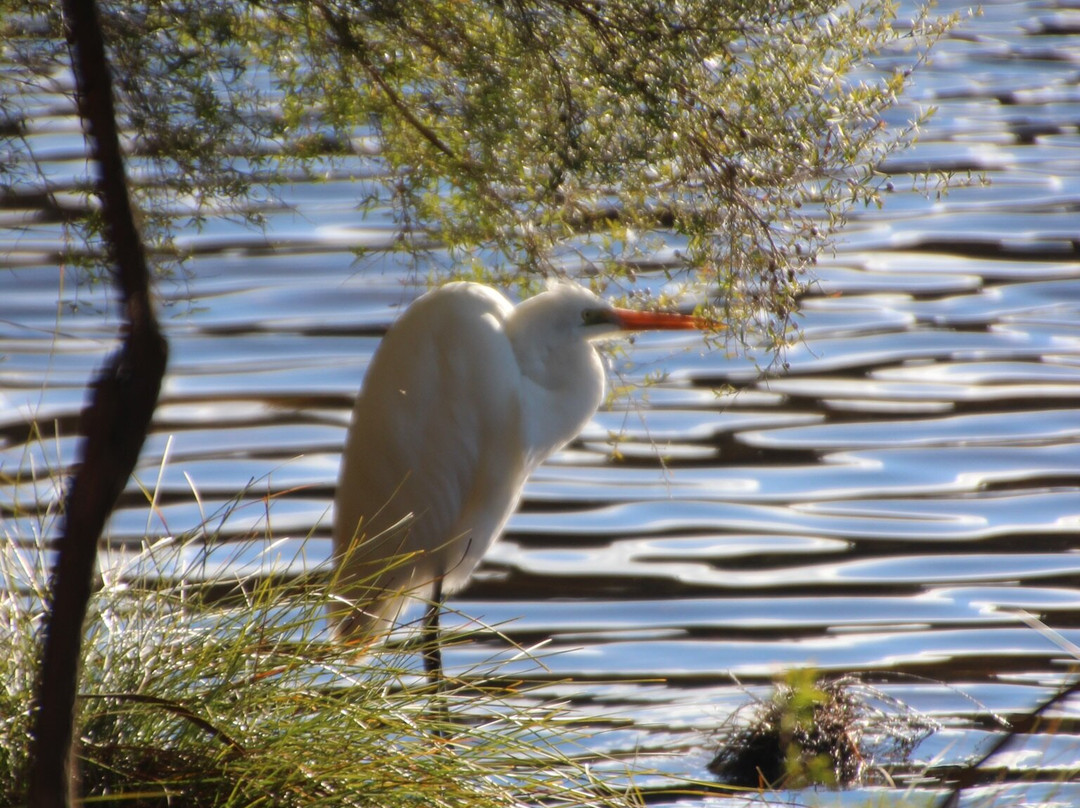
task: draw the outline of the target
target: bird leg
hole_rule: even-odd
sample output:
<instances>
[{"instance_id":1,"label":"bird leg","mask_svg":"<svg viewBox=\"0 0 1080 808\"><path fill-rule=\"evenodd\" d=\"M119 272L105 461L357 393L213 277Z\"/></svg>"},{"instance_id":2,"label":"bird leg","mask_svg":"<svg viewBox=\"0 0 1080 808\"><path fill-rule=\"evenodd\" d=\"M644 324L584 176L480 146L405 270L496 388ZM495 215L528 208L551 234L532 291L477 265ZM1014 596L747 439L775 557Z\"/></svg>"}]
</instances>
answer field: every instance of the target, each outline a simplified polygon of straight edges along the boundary
<instances>
[{"instance_id":1,"label":"bird leg","mask_svg":"<svg viewBox=\"0 0 1080 808\"><path fill-rule=\"evenodd\" d=\"M439 619L443 604L442 587L442 578L435 580L432 601L425 615L421 630L422 653L428 680L428 688L435 694L434 710L436 721L434 732L435 736L444 740L448 737L449 713L446 703L440 698L445 682L442 665L441 643Z\"/></svg>"},{"instance_id":2,"label":"bird leg","mask_svg":"<svg viewBox=\"0 0 1080 808\"><path fill-rule=\"evenodd\" d=\"M430 684L439 689L443 682L443 674L439 617L443 605L442 582L441 577L435 580L432 601L425 615L422 630L422 650L424 665Z\"/></svg>"}]
</instances>

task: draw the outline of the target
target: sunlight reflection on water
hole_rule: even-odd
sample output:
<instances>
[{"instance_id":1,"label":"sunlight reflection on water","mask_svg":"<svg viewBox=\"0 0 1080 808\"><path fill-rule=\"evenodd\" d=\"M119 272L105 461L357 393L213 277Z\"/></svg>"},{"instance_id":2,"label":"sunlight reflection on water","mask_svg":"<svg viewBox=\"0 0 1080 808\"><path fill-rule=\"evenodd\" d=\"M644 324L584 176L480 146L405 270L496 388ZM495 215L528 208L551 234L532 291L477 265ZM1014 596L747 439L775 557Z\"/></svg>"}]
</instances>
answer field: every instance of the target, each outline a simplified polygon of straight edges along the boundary
<instances>
[{"instance_id":1,"label":"sunlight reflection on water","mask_svg":"<svg viewBox=\"0 0 1080 808\"><path fill-rule=\"evenodd\" d=\"M910 99L941 106L919 147L890 161L893 172L923 166L984 171L991 183L962 185L940 199L908 191L910 179L898 175L884 211L857 211L804 303L804 342L791 347L788 373L764 377L756 359L706 351L697 334L646 335L613 362L621 384L664 370L666 380L617 400L529 482L523 506L472 587L451 603L450 626L482 617L515 638L554 638L539 663L525 660L502 672L585 679L575 690L638 722L608 744L632 744L644 760L670 746L701 747L700 738L781 668L808 665L881 674L911 705L954 722L919 751L923 760L963 761L987 738L969 714L1028 710L1070 662L1050 637L1021 622L1009 610L1024 609L1078 643L1080 559L1080 238L1075 209L1080 193L1080 93L1075 86L1080 37L1031 34L1050 18L1038 4L994 3L965 27L979 36L946 40ZM104 565L132 564L145 534L216 536L215 548L173 546L153 570L167 576L294 574L326 568L332 493L350 403L381 333L416 291L414 270L374 251L358 262L353 248L387 247L393 234L388 217L357 221L354 186L337 176L325 183L296 182L282 191L299 208L271 210L266 234L221 220L186 236L192 277L161 288L173 354L162 403L137 476L159 499L150 518L144 494L130 486L109 529L117 546ZM56 523L39 524L25 513L28 502L58 502L59 494L40 470L71 467L85 384L115 340L115 305L103 288L80 286L49 262L65 236L61 226L41 221L8 240L0 300L0 467L10 482L0 492L5 537L54 536ZM86 172L74 134L44 123L31 138L44 161L41 180L67 187ZM998 760L1021 770L1077 762L1076 736L1037 737ZM486 668L512 652L493 636L447 650L455 670ZM679 756L663 769L701 776L703 759Z\"/></svg>"}]
</instances>

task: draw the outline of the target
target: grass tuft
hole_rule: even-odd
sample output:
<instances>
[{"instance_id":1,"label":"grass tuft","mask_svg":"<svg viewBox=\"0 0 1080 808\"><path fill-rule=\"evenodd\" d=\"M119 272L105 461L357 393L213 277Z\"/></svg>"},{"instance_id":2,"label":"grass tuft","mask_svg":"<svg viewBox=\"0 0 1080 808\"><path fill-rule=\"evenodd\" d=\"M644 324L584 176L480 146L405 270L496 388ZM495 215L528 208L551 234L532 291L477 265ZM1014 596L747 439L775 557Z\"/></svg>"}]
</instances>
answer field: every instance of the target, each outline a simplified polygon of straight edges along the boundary
<instances>
[{"instance_id":1,"label":"grass tuft","mask_svg":"<svg viewBox=\"0 0 1080 808\"><path fill-rule=\"evenodd\" d=\"M492 678L449 679L441 692L423 685L414 652L389 644L359 648L331 642L324 615L330 597L318 583L258 578L208 581L195 574L206 563L200 545L160 542L104 574L87 619L77 730L81 793L89 804L224 808L247 806L458 806L476 808L542 803L559 806L624 806L637 799L596 782L588 766L593 756L575 742L570 723L557 707ZM44 548L8 544L0 553L0 646L9 649L0 659L0 804L22 806L31 724L30 702L41 634L47 563ZM250 557L251 548L238 548L238 556Z\"/></svg>"},{"instance_id":2,"label":"grass tuft","mask_svg":"<svg viewBox=\"0 0 1080 808\"><path fill-rule=\"evenodd\" d=\"M777 685L770 700L755 702L753 717L743 726L732 725L721 737L719 750L707 768L724 784L746 788L801 788L814 785L851 786L866 784L882 766L906 762L915 746L937 726L931 721L853 675L820 679L816 671L804 669L790 671Z\"/></svg>"}]
</instances>

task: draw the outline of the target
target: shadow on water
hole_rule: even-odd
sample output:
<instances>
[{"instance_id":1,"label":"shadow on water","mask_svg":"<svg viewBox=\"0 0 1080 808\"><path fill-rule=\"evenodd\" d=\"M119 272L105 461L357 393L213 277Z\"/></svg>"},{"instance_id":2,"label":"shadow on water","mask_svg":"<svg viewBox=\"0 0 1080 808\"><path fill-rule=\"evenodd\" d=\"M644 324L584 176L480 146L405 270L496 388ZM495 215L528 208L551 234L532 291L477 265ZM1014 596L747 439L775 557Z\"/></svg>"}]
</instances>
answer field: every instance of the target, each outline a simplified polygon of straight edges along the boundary
<instances>
[{"instance_id":1,"label":"shadow on water","mask_svg":"<svg viewBox=\"0 0 1080 808\"><path fill-rule=\"evenodd\" d=\"M764 379L752 361L708 352L694 335L644 336L615 368L630 383L663 368L666 381L618 401L530 480L520 512L446 622L452 626L480 619L524 645L550 638L542 661L505 662L504 674L545 678L588 719L620 713L627 723L593 741L617 765L656 771L637 784L662 786L663 775L706 776L710 733L782 670L805 666L864 675L880 690L942 725L912 749L912 767L949 768L979 758L1000 729L987 715L1019 721L1068 677L1080 639L1080 273L1080 43L1073 13L1042 3L993 3L944 44L909 96L909 104L940 107L918 147L891 162L894 189L884 210L857 213L834 252L824 257L801 319L806 341L791 348L789 373ZM268 211L268 235L236 230L225 221L189 235L191 277L165 312L174 358L138 480L157 497L154 513L132 486L109 530L118 558L150 533L182 534L210 522L224 540L266 535L267 510L277 542L215 549L205 569L288 575L326 565L330 503L351 400L381 333L415 292L408 271L376 257L391 231L355 221L355 190L344 177L282 189L287 206ZM100 290L64 282L56 304L62 226L48 216L36 218L7 210L0 318L0 465L13 482L0 492L5 534L34 535L25 505L53 501L59 494L34 471L68 467L85 383L112 343L111 305ZM1010 777L983 787L999 802L1080 802L1080 791L1060 775L1080 767L1075 705L1066 703L1053 733L1034 727L987 764ZM479 669L516 652L494 634L447 650L450 669ZM906 172L921 168L985 174L939 199L911 191ZM30 141L64 143L79 131L56 122ZM249 492L221 525L214 518L250 480ZM79 170L60 158L44 175L55 181ZM377 249L361 273L353 264L356 245Z\"/></svg>"}]
</instances>

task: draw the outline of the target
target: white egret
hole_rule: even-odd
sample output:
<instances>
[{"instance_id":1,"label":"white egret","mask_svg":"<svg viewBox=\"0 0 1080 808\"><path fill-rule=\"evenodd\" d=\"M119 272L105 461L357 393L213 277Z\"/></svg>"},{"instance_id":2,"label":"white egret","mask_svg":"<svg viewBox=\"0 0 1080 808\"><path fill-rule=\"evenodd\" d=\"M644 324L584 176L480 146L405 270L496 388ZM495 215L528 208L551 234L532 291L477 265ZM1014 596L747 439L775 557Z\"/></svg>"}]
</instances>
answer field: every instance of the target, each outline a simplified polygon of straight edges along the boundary
<instances>
[{"instance_id":1,"label":"white egret","mask_svg":"<svg viewBox=\"0 0 1080 808\"><path fill-rule=\"evenodd\" d=\"M425 625L430 637L425 662L430 673L441 665L437 639L439 606L443 598L463 586L518 504L527 477L543 460L574 438L595 412L604 397L605 373L592 341L624 330L701 328L705 323L690 315L618 309L580 286L564 282L515 306L495 290L476 283L451 283L420 296L388 331L372 358L351 418L335 500L334 538L336 606L331 616L341 637L363 637L391 627L407 597L418 597L431 602Z\"/></svg>"}]
</instances>

